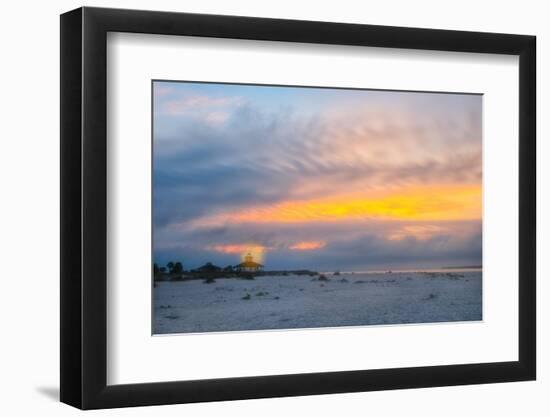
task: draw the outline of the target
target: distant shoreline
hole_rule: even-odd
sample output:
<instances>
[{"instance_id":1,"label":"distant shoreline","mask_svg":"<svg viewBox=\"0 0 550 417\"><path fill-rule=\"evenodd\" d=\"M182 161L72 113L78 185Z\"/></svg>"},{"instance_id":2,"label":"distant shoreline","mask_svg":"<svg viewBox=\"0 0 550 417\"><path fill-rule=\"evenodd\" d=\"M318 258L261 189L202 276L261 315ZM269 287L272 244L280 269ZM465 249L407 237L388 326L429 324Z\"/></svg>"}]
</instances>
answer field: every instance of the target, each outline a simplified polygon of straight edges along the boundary
<instances>
[{"instance_id":1,"label":"distant shoreline","mask_svg":"<svg viewBox=\"0 0 550 417\"><path fill-rule=\"evenodd\" d=\"M394 269L390 268L386 269L366 270L346 271L340 270L338 274L371 274L394 273L412 273L435 272L444 272L449 270L460 271L473 271L473 272L482 270L482 266L458 266L454 267L443 267L421 268L414 268ZM327 271L321 271L320 273L329 275L335 273L329 270Z\"/></svg>"},{"instance_id":2,"label":"distant shoreline","mask_svg":"<svg viewBox=\"0 0 550 417\"><path fill-rule=\"evenodd\" d=\"M446 273L447 271L466 272L473 272L482 271L482 266L447 266L436 268L396 269L361 271L343 271L337 270L316 272L318 271L305 269L297 270L267 270L245 273L240 273L219 271L207 273L203 273L194 271L185 271L180 274L174 274L166 273L155 276L154 282L171 281L212 280L219 279L254 279L254 277L271 276L308 276L312 277L321 276L332 276L362 274L388 274L419 273Z\"/></svg>"},{"instance_id":3,"label":"distant shoreline","mask_svg":"<svg viewBox=\"0 0 550 417\"><path fill-rule=\"evenodd\" d=\"M446 266L440 268L442 269L482 269L482 265L475 265L471 266Z\"/></svg>"},{"instance_id":4,"label":"distant shoreline","mask_svg":"<svg viewBox=\"0 0 550 417\"><path fill-rule=\"evenodd\" d=\"M321 275L316 271L302 269L300 270L275 270L247 272L232 272L220 270L221 271L200 272L195 270L189 271L184 271L181 273L159 273L153 277L155 282L168 281L179 281L202 280L229 279L233 278L238 279L254 279L254 277L267 276L308 276L313 277Z\"/></svg>"}]
</instances>

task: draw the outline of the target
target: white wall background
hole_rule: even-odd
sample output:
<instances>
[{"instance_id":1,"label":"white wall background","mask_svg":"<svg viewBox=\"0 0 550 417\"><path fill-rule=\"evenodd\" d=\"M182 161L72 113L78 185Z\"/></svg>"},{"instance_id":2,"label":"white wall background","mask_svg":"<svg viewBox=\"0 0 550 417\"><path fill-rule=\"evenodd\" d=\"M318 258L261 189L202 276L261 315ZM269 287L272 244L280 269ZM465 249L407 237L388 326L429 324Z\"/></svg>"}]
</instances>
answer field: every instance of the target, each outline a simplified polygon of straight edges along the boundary
<instances>
[{"instance_id":1,"label":"white wall background","mask_svg":"<svg viewBox=\"0 0 550 417\"><path fill-rule=\"evenodd\" d=\"M76 415L78 411L57 402L58 390L59 220L59 14L82 5L79 1L62 0L55 2L8 2L3 5L0 27L2 51L0 102L2 150L0 154L0 249L2 264L0 295L0 317L2 340L0 347L0 409L3 415ZM517 415L546 416L550 409L546 394L550 389L550 365L546 354L549 350L550 328L546 323L550 309L543 301L550 296L549 274L550 222L539 215L550 210L550 189L543 190L550 177L550 166L542 163L550 160L550 149L542 140L550 129L543 118L550 93L550 85L543 73L549 73L550 34L544 2L533 0L513 1L486 1L466 0L447 2L425 0L407 1L356 1L340 0L336 2L281 0L265 2L250 0L189 0L185 2L159 0L89 1L85 5L115 7L335 21L389 25L533 34L538 37L539 224L539 286L539 379L535 382L291 398L99 411L93 415L165 416L186 414L196 416L309 415L411 415L434 416Z\"/></svg>"}]
</instances>

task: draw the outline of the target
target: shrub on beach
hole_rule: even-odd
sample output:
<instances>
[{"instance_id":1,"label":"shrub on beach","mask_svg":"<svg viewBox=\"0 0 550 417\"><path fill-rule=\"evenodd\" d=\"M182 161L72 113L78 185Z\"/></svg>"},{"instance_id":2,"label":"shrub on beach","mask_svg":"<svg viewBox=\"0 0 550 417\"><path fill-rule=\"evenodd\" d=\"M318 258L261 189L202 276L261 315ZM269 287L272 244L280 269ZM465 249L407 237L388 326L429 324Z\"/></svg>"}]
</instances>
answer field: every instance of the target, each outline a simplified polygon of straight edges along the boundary
<instances>
[{"instance_id":1,"label":"shrub on beach","mask_svg":"<svg viewBox=\"0 0 550 417\"><path fill-rule=\"evenodd\" d=\"M243 279L249 280L253 280L255 279L254 274L250 273L243 273L239 276Z\"/></svg>"}]
</instances>

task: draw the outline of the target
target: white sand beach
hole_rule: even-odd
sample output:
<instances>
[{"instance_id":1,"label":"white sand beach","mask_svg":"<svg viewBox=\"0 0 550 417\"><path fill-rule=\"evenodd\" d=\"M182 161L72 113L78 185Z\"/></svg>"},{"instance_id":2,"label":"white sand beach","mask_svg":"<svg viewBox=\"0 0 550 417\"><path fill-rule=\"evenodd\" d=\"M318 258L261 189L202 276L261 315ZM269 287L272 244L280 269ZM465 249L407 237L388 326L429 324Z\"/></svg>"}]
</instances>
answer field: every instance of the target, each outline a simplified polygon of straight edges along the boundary
<instances>
[{"instance_id":1,"label":"white sand beach","mask_svg":"<svg viewBox=\"0 0 550 417\"><path fill-rule=\"evenodd\" d=\"M214 283L206 284L201 280L166 282L158 282L154 291L153 333L157 334L310 328L391 324L477 321L482 319L482 274L480 270L470 271L452 270L435 272L357 273L325 274L329 281L320 281L318 276L259 276L253 280L235 279L217 279Z\"/></svg>"}]
</instances>

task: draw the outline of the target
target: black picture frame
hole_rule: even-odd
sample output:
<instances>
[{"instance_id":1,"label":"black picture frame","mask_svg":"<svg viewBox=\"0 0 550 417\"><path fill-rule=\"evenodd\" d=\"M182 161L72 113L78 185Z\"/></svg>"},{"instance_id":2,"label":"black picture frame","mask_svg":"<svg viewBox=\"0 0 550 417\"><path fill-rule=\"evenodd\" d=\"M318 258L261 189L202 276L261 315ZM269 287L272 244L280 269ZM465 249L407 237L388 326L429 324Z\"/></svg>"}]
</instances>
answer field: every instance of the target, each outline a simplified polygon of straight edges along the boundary
<instances>
[{"instance_id":1,"label":"black picture frame","mask_svg":"<svg viewBox=\"0 0 550 417\"><path fill-rule=\"evenodd\" d=\"M89 409L290 396L534 380L536 376L536 117L536 40L533 36L272 19L243 17L95 8L83 7L61 15L61 341L61 401L82 409ZM107 287L106 276L107 252L107 180L106 41L108 32L122 32L328 44L517 55L519 59L519 311L519 361L503 362L266 376L119 385L107 386Z\"/></svg>"}]
</instances>

